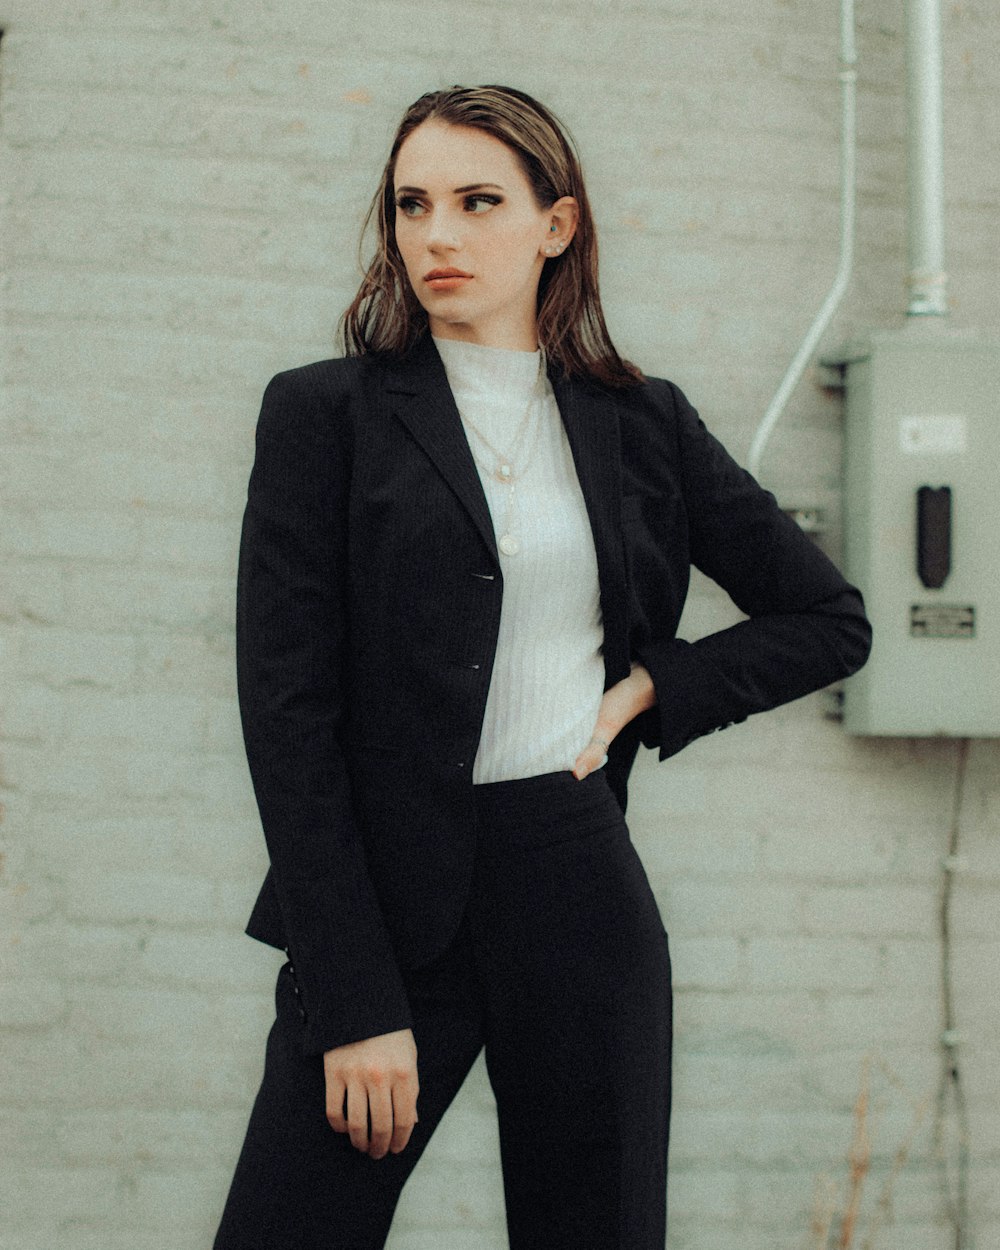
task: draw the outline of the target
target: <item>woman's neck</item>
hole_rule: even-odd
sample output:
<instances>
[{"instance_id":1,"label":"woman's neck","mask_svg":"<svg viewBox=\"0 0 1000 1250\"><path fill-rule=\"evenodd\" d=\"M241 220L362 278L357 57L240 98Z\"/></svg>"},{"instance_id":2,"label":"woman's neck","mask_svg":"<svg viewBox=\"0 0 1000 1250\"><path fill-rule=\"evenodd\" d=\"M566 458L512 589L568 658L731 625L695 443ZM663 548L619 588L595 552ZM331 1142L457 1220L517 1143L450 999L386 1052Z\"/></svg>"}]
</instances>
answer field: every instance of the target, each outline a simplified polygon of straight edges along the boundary
<instances>
[{"instance_id":1,"label":"woman's neck","mask_svg":"<svg viewBox=\"0 0 1000 1250\"><path fill-rule=\"evenodd\" d=\"M533 317L529 323L516 322L504 323L494 323L487 327L478 326L471 323L445 322L438 318L430 318L430 330L433 338L467 342L480 346L509 350L535 352L538 348L537 323Z\"/></svg>"}]
</instances>

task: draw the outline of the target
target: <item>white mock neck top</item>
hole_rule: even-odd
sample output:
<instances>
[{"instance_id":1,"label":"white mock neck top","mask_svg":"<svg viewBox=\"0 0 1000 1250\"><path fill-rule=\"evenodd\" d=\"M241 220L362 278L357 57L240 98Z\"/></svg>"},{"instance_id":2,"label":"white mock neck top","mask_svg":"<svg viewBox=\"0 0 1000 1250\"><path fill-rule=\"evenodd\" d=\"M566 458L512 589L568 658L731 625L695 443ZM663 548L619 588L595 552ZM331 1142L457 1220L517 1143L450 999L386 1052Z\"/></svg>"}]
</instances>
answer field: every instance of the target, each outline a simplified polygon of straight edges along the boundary
<instances>
[{"instance_id":1,"label":"white mock neck top","mask_svg":"<svg viewBox=\"0 0 1000 1250\"><path fill-rule=\"evenodd\" d=\"M596 556L591 529L565 430L539 352L513 351L434 337L476 462L498 541L503 582L499 636L485 712L482 736L472 772L475 784L520 778L571 768L593 732L604 685L603 640ZM498 480L496 451L511 467L510 479ZM503 550L516 544L516 553Z\"/></svg>"}]
</instances>

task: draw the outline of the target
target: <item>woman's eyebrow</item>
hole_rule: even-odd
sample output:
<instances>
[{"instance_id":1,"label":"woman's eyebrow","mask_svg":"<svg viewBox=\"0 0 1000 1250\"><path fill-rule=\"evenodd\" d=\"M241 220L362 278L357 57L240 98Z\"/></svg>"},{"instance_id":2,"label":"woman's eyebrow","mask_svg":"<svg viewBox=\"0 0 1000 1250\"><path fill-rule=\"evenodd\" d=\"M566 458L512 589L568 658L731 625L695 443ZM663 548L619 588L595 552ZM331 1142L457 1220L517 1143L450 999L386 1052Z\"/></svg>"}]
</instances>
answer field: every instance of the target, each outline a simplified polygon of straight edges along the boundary
<instances>
[{"instance_id":1,"label":"woman's eyebrow","mask_svg":"<svg viewBox=\"0 0 1000 1250\"><path fill-rule=\"evenodd\" d=\"M498 184L484 182L466 185L454 189L452 194L467 194L471 192L489 189L500 191L505 189ZM427 191L422 188L411 186L399 186L395 190L396 195L428 195Z\"/></svg>"}]
</instances>

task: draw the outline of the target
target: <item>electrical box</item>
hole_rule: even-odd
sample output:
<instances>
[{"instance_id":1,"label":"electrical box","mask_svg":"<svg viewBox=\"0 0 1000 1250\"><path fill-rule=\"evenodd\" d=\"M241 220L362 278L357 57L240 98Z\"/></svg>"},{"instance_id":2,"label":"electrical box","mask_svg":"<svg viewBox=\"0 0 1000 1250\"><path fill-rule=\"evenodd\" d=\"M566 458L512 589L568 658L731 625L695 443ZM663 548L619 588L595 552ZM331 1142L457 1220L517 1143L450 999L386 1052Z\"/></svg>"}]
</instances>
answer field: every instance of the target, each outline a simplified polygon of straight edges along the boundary
<instances>
[{"instance_id":1,"label":"electrical box","mask_svg":"<svg viewBox=\"0 0 1000 1250\"><path fill-rule=\"evenodd\" d=\"M865 735L1000 737L1000 344L954 333L937 324L874 335L833 362L844 370L846 390L845 473L845 551L847 576L862 589L875 633L869 664L845 683L844 723L848 732Z\"/></svg>"}]
</instances>

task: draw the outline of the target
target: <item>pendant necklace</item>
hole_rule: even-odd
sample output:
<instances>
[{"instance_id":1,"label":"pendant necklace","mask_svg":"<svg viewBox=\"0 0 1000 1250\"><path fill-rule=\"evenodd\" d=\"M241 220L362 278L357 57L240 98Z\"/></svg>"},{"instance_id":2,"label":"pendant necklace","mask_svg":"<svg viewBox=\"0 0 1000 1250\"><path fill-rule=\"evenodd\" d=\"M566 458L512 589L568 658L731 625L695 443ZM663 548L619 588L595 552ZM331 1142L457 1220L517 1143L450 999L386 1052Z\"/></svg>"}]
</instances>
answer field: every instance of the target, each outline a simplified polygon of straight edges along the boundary
<instances>
[{"instance_id":1,"label":"pendant necklace","mask_svg":"<svg viewBox=\"0 0 1000 1250\"><path fill-rule=\"evenodd\" d=\"M544 353L539 350L539 366L524 413L517 427L509 450L505 453L498 450L474 423L463 415L463 422L490 454L492 462L488 461L470 444L473 457L479 467L497 482L507 486L504 521L497 545L500 552L508 556L516 555L521 550L521 541L513 532L516 528L516 495L517 483L525 475L537 444L541 426L540 419L529 425L531 415L540 396L540 382L544 374ZM530 429L531 436L521 458L519 467L515 467L521 452L521 445Z\"/></svg>"}]
</instances>

